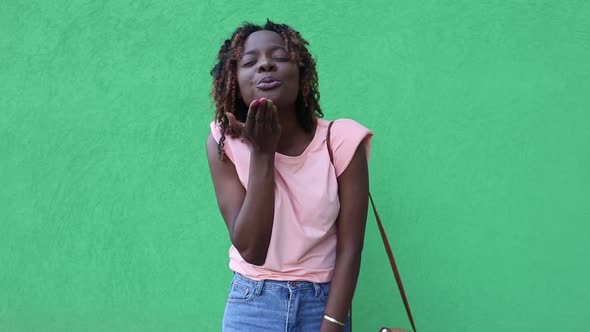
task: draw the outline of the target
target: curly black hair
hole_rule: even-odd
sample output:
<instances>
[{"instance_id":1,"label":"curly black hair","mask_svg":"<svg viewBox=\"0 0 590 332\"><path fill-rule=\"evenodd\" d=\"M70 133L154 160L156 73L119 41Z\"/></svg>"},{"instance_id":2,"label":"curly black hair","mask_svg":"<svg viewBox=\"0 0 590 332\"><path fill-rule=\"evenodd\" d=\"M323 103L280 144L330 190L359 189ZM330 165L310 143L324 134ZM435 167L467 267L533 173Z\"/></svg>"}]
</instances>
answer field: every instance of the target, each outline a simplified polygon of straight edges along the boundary
<instances>
[{"instance_id":1,"label":"curly black hair","mask_svg":"<svg viewBox=\"0 0 590 332\"><path fill-rule=\"evenodd\" d=\"M216 107L214 120L220 125L221 138L218 145L219 156L222 160L224 156L223 148L226 133L232 137L236 137L230 128L226 113L232 113L238 121L246 122L248 107L244 102L241 96L237 82L237 63L242 55L244 44L249 35L256 31L265 30L276 32L283 37L287 50L299 65L299 92L295 102L297 123L307 132L313 131L317 118L323 118L323 113L319 104L320 95L315 61L307 48L308 43L299 33L288 25L275 23L267 19L265 25L257 25L247 22L235 30L229 39L225 40L218 53L216 63L210 73L213 78L211 96Z\"/></svg>"}]
</instances>

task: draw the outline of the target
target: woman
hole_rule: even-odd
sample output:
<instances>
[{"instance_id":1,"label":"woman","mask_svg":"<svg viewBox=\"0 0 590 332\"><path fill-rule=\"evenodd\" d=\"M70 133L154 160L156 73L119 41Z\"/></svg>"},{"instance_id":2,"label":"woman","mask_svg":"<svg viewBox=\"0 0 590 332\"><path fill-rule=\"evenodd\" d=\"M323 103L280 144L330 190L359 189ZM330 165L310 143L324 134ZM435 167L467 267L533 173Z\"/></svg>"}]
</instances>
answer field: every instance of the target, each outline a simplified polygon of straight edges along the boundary
<instances>
[{"instance_id":1,"label":"woman","mask_svg":"<svg viewBox=\"0 0 590 332\"><path fill-rule=\"evenodd\" d=\"M213 82L212 97L216 105L216 112L207 143L207 152L211 174L220 211L227 226L232 245L229 251L229 266L234 272L223 320L223 331L349 331L348 315L358 276L365 229L368 198L368 179L367 160L372 133L353 120L339 119L331 125L329 145L327 141L329 122L324 120L320 106L316 65L307 48L307 41L289 26L268 21L264 26L245 24L237 29L220 49L217 63L212 70Z\"/></svg>"}]
</instances>

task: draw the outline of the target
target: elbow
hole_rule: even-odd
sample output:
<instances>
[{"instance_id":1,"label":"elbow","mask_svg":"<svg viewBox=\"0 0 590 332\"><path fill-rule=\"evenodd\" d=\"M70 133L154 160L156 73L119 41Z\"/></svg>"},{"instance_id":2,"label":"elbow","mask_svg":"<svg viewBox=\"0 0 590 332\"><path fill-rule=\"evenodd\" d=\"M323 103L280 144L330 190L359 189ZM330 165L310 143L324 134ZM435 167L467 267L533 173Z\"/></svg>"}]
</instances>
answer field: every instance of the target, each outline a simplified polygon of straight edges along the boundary
<instances>
[{"instance_id":1,"label":"elbow","mask_svg":"<svg viewBox=\"0 0 590 332\"><path fill-rule=\"evenodd\" d=\"M232 229L230 232L230 239L233 245L243 259L248 263L257 266L261 266L265 264L267 257L271 236L271 232L254 232L250 229L246 231L238 229Z\"/></svg>"},{"instance_id":2,"label":"elbow","mask_svg":"<svg viewBox=\"0 0 590 332\"><path fill-rule=\"evenodd\" d=\"M238 250L242 258L248 263L257 266L261 266L265 264L266 260L266 252L262 253L258 252L254 252L254 250L244 250L240 251L238 248Z\"/></svg>"},{"instance_id":3,"label":"elbow","mask_svg":"<svg viewBox=\"0 0 590 332\"><path fill-rule=\"evenodd\" d=\"M362 258L362 250L355 250L353 251L348 252L343 256L349 261L354 263L358 262L359 264Z\"/></svg>"},{"instance_id":4,"label":"elbow","mask_svg":"<svg viewBox=\"0 0 590 332\"><path fill-rule=\"evenodd\" d=\"M246 257L242 256L243 259L251 265L260 266L264 265L266 261L266 255L262 256L248 256Z\"/></svg>"},{"instance_id":5,"label":"elbow","mask_svg":"<svg viewBox=\"0 0 590 332\"><path fill-rule=\"evenodd\" d=\"M232 243L243 259L248 263L257 266L261 266L265 264L267 256L268 251L268 247L264 247L251 243L246 244L232 239Z\"/></svg>"},{"instance_id":6,"label":"elbow","mask_svg":"<svg viewBox=\"0 0 590 332\"><path fill-rule=\"evenodd\" d=\"M337 256L350 263L360 263L362 257L363 245L362 243L357 246L345 246L338 248L341 249L337 251Z\"/></svg>"}]
</instances>

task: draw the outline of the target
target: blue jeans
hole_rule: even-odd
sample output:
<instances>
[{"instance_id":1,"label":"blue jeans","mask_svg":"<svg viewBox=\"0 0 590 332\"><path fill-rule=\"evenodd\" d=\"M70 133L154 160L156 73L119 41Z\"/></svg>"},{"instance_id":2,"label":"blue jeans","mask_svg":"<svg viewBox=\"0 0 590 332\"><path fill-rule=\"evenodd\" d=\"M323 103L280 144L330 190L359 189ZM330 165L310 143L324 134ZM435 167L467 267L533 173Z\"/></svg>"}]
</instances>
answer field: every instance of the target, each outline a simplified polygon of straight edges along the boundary
<instances>
[{"instance_id":1,"label":"blue jeans","mask_svg":"<svg viewBox=\"0 0 590 332\"><path fill-rule=\"evenodd\" d=\"M330 283L315 283L303 281L278 281L272 280L254 281L236 272L232 281L223 319L222 332L241 332L245 331L252 332L312 332L319 331L323 316L326 303L330 288ZM347 316L346 325L342 332L350 332L350 322Z\"/></svg>"}]
</instances>

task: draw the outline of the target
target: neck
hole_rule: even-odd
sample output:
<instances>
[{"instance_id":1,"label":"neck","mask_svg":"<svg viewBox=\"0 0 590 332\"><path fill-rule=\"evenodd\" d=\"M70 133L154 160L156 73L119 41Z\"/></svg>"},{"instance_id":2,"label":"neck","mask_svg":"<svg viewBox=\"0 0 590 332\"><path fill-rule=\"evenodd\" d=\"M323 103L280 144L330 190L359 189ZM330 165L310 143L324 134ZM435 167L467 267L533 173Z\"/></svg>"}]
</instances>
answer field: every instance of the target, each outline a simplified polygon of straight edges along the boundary
<instances>
[{"instance_id":1,"label":"neck","mask_svg":"<svg viewBox=\"0 0 590 332\"><path fill-rule=\"evenodd\" d=\"M297 120L295 106L291 105L286 107L285 106L278 108L279 112L278 115L281 128L281 136L278 143L277 152L288 155L297 155L303 152L313 137L315 131L311 132L312 133L305 132Z\"/></svg>"},{"instance_id":2,"label":"neck","mask_svg":"<svg viewBox=\"0 0 590 332\"><path fill-rule=\"evenodd\" d=\"M281 127L281 139L291 137L298 132L303 130L297 120L295 107L293 105L289 107L282 107L278 109L278 116Z\"/></svg>"}]
</instances>

